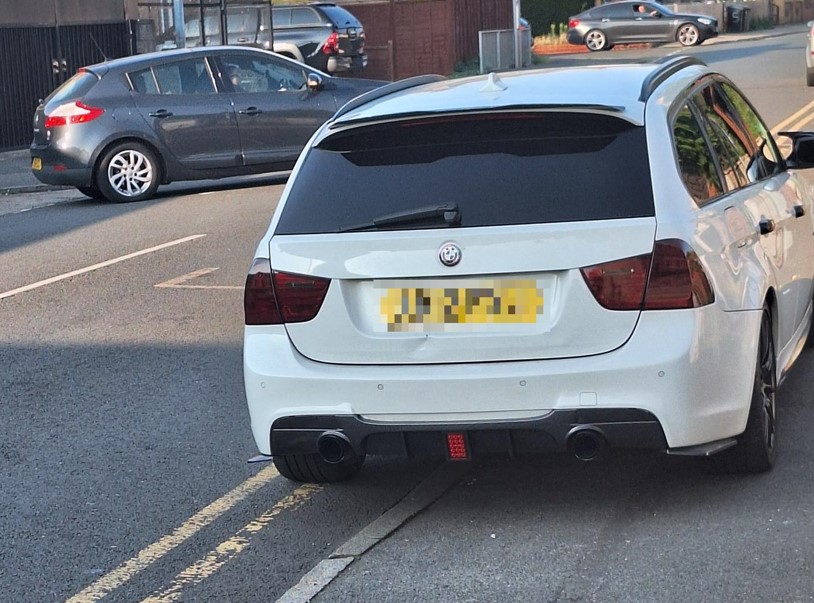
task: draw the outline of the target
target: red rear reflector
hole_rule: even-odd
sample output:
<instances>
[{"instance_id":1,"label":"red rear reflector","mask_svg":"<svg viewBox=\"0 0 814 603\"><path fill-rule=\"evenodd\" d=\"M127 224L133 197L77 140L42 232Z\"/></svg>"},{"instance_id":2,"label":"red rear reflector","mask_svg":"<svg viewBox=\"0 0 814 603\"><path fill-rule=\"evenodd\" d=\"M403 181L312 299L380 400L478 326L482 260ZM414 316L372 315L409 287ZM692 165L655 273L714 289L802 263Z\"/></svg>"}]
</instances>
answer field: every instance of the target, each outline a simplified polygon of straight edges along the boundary
<instances>
[{"instance_id":1,"label":"red rear reflector","mask_svg":"<svg viewBox=\"0 0 814 603\"><path fill-rule=\"evenodd\" d=\"M330 279L278 272L272 272L269 260L264 258L256 258L253 263L248 274L244 291L244 313L246 325L282 324L286 323L303 322L313 319L319 311L330 283Z\"/></svg>"},{"instance_id":2,"label":"red rear reflector","mask_svg":"<svg viewBox=\"0 0 814 603\"><path fill-rule=\"evenodd\" d=\"M600 264L580 269L585 281L598 303L609 310L647 310L676 309L700 307L714 302L714 293L696 253L683 241L673 239L655 242L653 253Z\"/></svg>"},{"instance_id":3,"label":"red rear reflector","mask_svg":"<svg viewBox=\"0 0 814 603\"><path fill-rule=\"evenodd\" d=\"M448 456L449 456L450 460L468 460L469 456L466 438L464 433L447 433L446 435Z\"/></svg>"},{"instance_id":4,"label":"red rear reflector","mask_svg":"<svg viewBox=\"0 0 814 603\"><path fill-rule=\"evenodd\" d=\"M104 113L104 109L88 106L79 101L63 104L56 109L51 114L46 116L45 127L50 128L74 124L89 122L99 117Z\"/></svg>"},{"instance_id":5,"label":"red rear reflector","mask_svg":"<svg viewBox=\"0 0 814 603\"><path fill-rule=\"evenodd\" d=\"M645 310L694 308L714 303L714 294L704 270L696 253L683 241L672 239L670 240L656 241L644 305Z\"/></svg>"}]
</instances>

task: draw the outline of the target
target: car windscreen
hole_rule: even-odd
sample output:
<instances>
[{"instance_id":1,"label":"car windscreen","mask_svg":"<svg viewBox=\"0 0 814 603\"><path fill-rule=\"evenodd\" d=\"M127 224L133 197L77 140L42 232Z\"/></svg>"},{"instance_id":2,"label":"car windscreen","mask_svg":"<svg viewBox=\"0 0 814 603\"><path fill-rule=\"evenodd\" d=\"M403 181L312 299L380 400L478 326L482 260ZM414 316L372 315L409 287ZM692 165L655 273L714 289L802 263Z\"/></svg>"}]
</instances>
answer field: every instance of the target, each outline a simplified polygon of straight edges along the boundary
<instances>
[{"instance_id":1,"label":"car windscreen","mask_svg":"<svg viewBox=\"0 0 814 603\"><path fill-rule=\"evenodd\" d=\"M632 218L655 215L644 128L610 115L575 112L505 112L427 118L358 127L333 134L310 150L294 179L276 229L276 234L315 234L350 230L386 216L408 213L424 208L456 206L456 226L471 227ZM423 226L386 220L378 229L447 227L442 219Z\"/></svg>"},{"instance_id":2,"label":"car windscreen","mask_svg":"<svg viewBox=\"0 0 814 603\"><path fill-rule=\"evenodd\" d=\"M94 85L98 80L97 76L89 71L79 71L49 95L45 100L45 104L53 103L59 105L65 102L82 98Z\"/></svg>"}]
</instances>

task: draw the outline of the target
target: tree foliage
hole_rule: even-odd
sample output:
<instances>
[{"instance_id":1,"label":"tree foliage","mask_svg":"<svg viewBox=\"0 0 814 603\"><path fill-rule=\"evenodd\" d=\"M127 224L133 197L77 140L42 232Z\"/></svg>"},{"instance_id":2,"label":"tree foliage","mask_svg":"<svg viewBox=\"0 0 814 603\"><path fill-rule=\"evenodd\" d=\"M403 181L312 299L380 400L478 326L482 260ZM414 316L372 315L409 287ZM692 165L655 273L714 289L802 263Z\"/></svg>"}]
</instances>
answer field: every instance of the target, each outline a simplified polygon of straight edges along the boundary
<instances>
[{"instance_id":1,"label":"tree foliage","mask_svg":"<svg viewBox=\"0 0 814 603\"><path fill-rule=\"evenodd\" d=\"M595 4L594 0L521 0L521 13L530 23L533 35L540 35L549 31L552 24L567 23L568 17L583 11Z\"/></svg>"}]
</instances>

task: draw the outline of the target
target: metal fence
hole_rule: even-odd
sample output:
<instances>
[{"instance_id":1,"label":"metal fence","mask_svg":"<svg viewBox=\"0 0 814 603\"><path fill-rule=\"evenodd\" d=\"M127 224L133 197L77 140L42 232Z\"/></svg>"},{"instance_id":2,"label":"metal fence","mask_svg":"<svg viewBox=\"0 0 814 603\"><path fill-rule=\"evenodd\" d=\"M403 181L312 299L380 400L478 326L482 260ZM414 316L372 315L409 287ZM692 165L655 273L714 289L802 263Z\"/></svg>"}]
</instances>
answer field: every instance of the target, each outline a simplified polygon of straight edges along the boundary
<instances>
[{"instance_id":1,"label":"metal fence","mask_svg":"<svg viewBox=\"0 0 814 603\"><path fill-rule=\"evenodd\" d=\"M128 21L110 24L97 24L48 27L0 27L0 87L0 149L23 148L30 143L32 136L32 117L38 103L83 66L99 62L107 58L115 58L133 54L133 38Z\"/></svg>"}]
</instances>

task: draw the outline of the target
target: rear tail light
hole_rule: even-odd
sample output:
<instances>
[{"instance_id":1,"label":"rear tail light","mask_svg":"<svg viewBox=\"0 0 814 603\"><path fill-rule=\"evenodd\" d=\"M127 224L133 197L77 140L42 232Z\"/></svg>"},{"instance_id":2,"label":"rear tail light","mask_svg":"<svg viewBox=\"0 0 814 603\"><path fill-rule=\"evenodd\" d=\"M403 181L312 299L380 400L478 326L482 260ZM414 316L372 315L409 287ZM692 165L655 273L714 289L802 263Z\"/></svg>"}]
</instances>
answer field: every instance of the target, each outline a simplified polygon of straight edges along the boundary
<instances>
[{"instance_id":1,"label":"rear tail light","mask_svg":"<svg viewBox=\"0 0 814 603\"><path fill-rule=\"evenodd\" d=\"M643 301L651 258L650 254L638 256L587 267L581 270L583 277L598 303L607 309L616 310L640 310Z\"/></svg>"},{"instance_id":2,"label":"rear tail light","mask_svg":"<svg viewBox=\"0 0 814 603\"><path fill-rule=\"evenodd\" d=\"M246 325L261 325L303 322L313 319L319 311L330 283L329 279L271 271L269 259L256 258L253 263L248 274L244 291L244 312Z\"/></svg>"},{"instance_id":3,"label":"rear tail light","mask_svg":"<svg viewBox=\"0 0 814 603\"><path fill-rule=\"evenodd\" d=\"M644 305L644 310L692 308L714 303L714 294L704 270L696 253L683 241L673 239L656 242Z\"/></svg>"},{"instance_id":4,"label":"rear tail light","mask_svg":"<svg viewBox=\"0 0 814 603\"><path fill-rule=\"evenodd\" d=\"M339 37L337 32L334 32L329 35L323 46L322 50L324 54L337 54L339 51Z\"/></svg>"},{"instance_id":5,"label":"rear tail light","mask_svg":"<svg viewBox=\"0 0 814 603\"><path fill-rule=\"evenodd\" d=\"M580 23L580 19L570 19L568 23L568 25L569 29L573 29L577 27Z\"/></svg>"},{"instance_id":6,"label":"rear tail light","mask_svg":"<svg viewBox=\"0 0 814 603\"><path fill-rule=\"evenodd\" d=\"M583 277L598 303L609 310L654 310L692 308L707 305L714 301L714 293L697 255L685 242L671 239L656 242L653 253L605 263L580 269Z\"/></svg>"},{"instance_id":7,"label":"rear tail light","mask_svg":"<svg viewBox=\"0 0 814 603\"><path fill-rule=\"evenodd\" d=\"M62 105L46 116L45 127L50 128L88 122L97 118L104 113L104 109L88 106L80 101L76 101Z\"/></svg>"}]
</instances>

